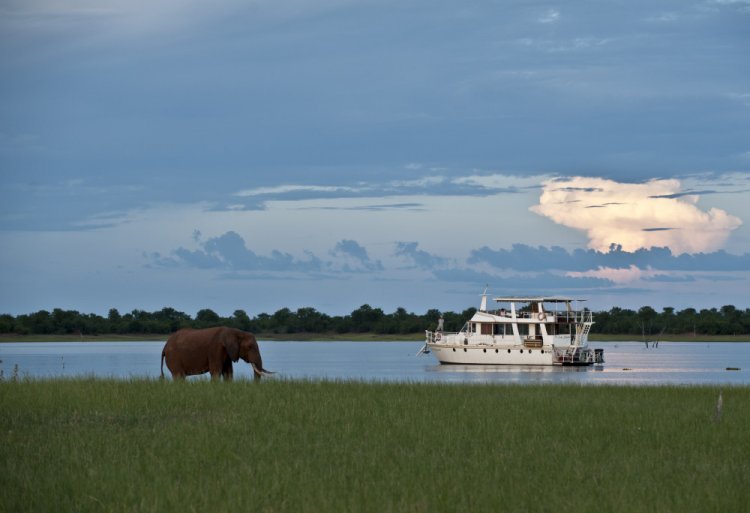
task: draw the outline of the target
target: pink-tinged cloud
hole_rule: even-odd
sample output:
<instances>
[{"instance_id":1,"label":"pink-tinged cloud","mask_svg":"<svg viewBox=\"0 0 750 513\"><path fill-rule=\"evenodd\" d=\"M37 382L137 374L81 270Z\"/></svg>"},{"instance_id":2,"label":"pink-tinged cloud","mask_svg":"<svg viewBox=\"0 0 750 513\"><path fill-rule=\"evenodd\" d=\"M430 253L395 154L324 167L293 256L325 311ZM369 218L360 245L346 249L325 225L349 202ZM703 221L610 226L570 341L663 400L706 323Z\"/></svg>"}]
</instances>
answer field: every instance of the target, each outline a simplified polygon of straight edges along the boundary
<instances>
[{"instance_id":1,"label":"pink-tinged cloud","mask_svg":"<svg viewBox=\"0 0 750 513\"><path fill-rule=\"evenodd\" d=\"M623 250L632 252L642 248L667 247L675 254L708 252L722 249L731 232L742 224L742 220L714 207L705 212L696 205L700 196L683 194L679 180L653 180L643 183L621 183L601 178L572 177L568 179L549 180L543 183L543 191L538 205L531 207L532 211L548 218L559 224L586 232L589 239L588 246L599 251L607 251L612 244L620 244Z\"/></svg>"}]
</instances>

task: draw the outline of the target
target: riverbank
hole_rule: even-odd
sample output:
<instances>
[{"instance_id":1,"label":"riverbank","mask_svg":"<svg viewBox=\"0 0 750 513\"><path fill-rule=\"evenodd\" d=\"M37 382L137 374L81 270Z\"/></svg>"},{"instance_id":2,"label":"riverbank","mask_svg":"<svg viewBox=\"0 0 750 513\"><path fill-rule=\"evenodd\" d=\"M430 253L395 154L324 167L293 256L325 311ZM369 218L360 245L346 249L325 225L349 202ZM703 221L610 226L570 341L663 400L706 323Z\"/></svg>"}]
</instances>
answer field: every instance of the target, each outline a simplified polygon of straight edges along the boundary
<instances>
[{"instance_id":1,"label":"riverbank","mask_svg":"<svg viewBox=\"0 0 750 513\"><path fill-rule=\"evenodd\" d=\"M749 469L744 448L750 415L750 387L723 388L721 417L716 414L718 387L469 386L335 382L237 381L233 383L93 380L6 381L0 382L1 437L0 486L7 491L2 503L6 511L232 511L246 509L281 512L354 511L488 511L633 512L744 511L750 497L745 481Z\"/></svg>"},{"instance_id":2,"label":"riverbank","mask_svg":"<svg viewBox=\"0 0 750 513\"><path fill-rule=\"evenodd\" d=\"M285 334L261 333L256 335L260 341L411 341L424 341L424 334L420 333L408 334L346 333L303 333ZM0 343L7 342L69 342L73 341L88 342L129 341L166 341L169 334L135 334L131 335L115 334L87 335L70 335L42 334L34 335L0 334ZM691 334L651 336L646 340L665 342L750 342L750 334L742 335L696 335ZM642 336L623 334L599 334L593 333L589 335L589 342L599 342L642 341Z\"/></svg>"},{"instance_id":3,"label":"riverbank","mask_svg":"<svg viewBox=\"0 0 750 513\"><path fill-rule=\"evenodd\" d=\"M750 334L738 335L706 335L687 333L685 334L674 335L668 334L647 336L646 340L650 341L669 342L750 342ZM617 334L603 334L591 333L589 336L589 342L613 342L628 341L643 342L643 336L639 335Z\"/></svg>"}]
</instances>

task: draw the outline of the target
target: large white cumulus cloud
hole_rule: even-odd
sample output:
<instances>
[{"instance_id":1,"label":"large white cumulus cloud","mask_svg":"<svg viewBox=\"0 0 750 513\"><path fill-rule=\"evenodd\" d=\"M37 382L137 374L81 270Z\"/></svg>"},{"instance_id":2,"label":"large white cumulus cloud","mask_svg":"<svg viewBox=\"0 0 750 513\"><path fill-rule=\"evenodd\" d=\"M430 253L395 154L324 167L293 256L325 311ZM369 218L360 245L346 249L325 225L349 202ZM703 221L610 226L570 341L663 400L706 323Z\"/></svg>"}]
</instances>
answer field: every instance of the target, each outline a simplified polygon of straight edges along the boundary
<instances>
[{"instance_id":1,"label":"large white cumulus cloud","mask_svg":"<svg viewBox=\"0 0 750 513\"><path fill-rule=\"evenodd\" d=\"M539 204L531 207L532 211L548 218L559 224L586 232L589 239L588 246L599 251L607 251L612 244L620 244L625 251L634 251L641 248L668 247L674 254L708 252L722 248L731 232L742 224L741 220L720 209L714 208L704 211L697 207L698 195L683 194L679 180L653 180L643 183L623 183L601 178L573 177L565 179L555 179L544 182Z\"/></svg>"}]
</instances>

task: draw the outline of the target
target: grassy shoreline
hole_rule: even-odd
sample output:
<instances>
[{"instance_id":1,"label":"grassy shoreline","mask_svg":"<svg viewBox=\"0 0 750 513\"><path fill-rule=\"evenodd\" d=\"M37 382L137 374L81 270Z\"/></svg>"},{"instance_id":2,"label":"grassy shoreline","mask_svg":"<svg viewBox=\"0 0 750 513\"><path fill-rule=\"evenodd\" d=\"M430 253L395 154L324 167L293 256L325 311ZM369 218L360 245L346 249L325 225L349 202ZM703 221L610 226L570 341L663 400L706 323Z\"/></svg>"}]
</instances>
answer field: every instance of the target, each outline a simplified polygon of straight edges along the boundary
<instances>
[{"instance_id":1,"label":"grassy shoreline","mask_svg":"<svg viewBox=\"0 0 750 513\"><path fill-rule=\"evenodd\" d=\"M264 341L419 341L424 340L424 335L420 333L414 334L398 334L392 335L372 333L306 333L286 334L258 333L258 339ZM0 334L0 344L6 342L69 342L80 341L84 342L135 341L166 341L169 335L165 334L138 334L132 335L112 334L90 335L53 335L39 334L33 335ZM691 334L652 336L648 340L691 342L750 342L750 334L742 335L695 335ZM617 334L598 334L594 333L589 336L589 342L604 342L641 341L642 337L637 335Z\"/></svg>"},{"instance_id":2,"label":"grassy shoreline","mask_svg":"<svg viewBox=\"0 0 750 513\"><path fill-rule=\"evenodd\" d=\"M82 379L66 380L0 382L0 487L5 490L4 511L263 511L276 512L359 511L365 512L494 511L624 512L745 511L750 496L745 480L750 470L745 429L750 421L750 387L724 388L722 418L714 417L719 387L614 387L405 384L334 382L238 381L230 383Z\"/></svg>"}]
</instances>

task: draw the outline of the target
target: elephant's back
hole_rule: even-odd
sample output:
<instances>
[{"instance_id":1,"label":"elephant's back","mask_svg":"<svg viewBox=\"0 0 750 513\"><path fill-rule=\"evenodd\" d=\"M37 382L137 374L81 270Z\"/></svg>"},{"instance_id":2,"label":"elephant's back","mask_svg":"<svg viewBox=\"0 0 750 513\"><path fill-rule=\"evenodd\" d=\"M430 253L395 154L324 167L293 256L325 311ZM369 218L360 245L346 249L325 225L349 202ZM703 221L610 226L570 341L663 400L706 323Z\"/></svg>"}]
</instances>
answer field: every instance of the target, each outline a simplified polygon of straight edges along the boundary
<instances>
[{"instance_id":1,"label":"elephant's back","mask_svg":"<svg viewBox=\"0 0 750 513\"><path fill-rule=\"evenodd\" d=\"M190 328L185 328L177 331L169 337L165 346L165 351L169 349L174 349L178 350L188 348L196 348L202 346L208 346L212 344L221 328L194 329Z\"/></svg>"}]
</instances>

